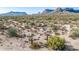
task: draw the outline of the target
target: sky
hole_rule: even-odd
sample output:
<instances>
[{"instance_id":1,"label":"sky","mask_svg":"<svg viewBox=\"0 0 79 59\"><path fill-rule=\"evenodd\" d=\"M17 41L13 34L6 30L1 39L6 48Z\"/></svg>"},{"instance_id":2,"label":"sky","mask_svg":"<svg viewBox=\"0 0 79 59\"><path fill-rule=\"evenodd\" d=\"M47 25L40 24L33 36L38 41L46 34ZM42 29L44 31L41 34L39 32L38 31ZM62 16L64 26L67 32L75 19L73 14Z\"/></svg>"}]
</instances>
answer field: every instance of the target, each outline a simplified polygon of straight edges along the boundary
<instances>
[{"instance_id":1,"label":"sky","mask_svg":"<svg viewBox=\"0 0 79 59\"><path fill-rule=\"evenodd\" d=\"M39 12L42 12L46 9L54 9L54 7L1 7L0 10L0 14L5 13L12 11L17 12L26 12L28 14L35 14ZM72 7L75 9L79 9L78 7Z\"/></svg>"},{"instance_id":2,"label":"sky","mask_svg":"<svg viewBox=\"0 0 79 59\"><path fill-rule=\"evenodd\" d=\"M36 13L44 11L46 9L54 9L51 7L3 7L1 8L0 9L0 15L2 13L6 13L11 11L18 12L26 12L28 14L36 14Z\"/></svg>"}]
</instances>

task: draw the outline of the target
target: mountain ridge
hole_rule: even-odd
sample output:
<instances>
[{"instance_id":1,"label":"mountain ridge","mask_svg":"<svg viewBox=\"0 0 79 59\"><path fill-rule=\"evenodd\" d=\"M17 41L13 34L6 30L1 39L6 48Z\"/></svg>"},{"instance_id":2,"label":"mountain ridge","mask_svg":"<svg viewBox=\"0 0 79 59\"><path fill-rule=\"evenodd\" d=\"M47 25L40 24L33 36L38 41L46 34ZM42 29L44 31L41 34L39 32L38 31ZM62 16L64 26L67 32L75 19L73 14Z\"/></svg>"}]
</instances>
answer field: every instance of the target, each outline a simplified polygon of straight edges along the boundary
<instances>
[{"instance_id":1,"label":"mountain ridge","mask_svg":"<svg viewBox=\"0 0 79 59\"><path fill-rule=\"evenodd\" d=\"M28 14L24 12L17 12L11 11L9 12L0 14L0 16L23 16Z\"/></svg>"},{"instance_id":2,"label":"mountain ridge","mask_svg":"<svg viewBox=\"0 0 79 59\"><path fill-rule=\"evenodd\" d=\"M42 13L47 13L59 12L68 12L79 13L79 10L76 10L72 8L63 8L59 7L53 10L51 9L45 9ZM48 11L50 10L50 12Z\"/></svg>"},{"instance_id":3,"label":"mountain ridge","mask_svg":"<svg viewBox=\"0 0 79 59\"><path fill-rule=\"evenodd\" d=\"M64 8L58 7L55 9L46 9L41 13L39 14L44 14L53 13L57 13L61 12L62 13L67 13L65 12L70 13L79 13L79 10L75 10L74 8ZM19 12L11 11L9 12L0 14L0 16L20 16L29 15L25 12ZM35 15L35 14L34 13L34 15Z\"/></svg>"}]
</instances>

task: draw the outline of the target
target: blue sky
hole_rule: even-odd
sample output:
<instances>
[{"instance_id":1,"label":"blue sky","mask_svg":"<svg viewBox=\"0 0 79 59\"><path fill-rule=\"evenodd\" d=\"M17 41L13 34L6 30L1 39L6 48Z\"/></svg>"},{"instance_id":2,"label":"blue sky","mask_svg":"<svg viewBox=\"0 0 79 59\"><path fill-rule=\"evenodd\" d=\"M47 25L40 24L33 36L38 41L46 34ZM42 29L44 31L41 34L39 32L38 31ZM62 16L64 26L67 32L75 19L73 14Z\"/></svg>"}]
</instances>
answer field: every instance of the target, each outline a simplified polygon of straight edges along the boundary
<instances>
[{"instance_id":1,"label":"blue sky","mask_svg":"<svg viewBox=\"0 0 79 59\"><path fill-rule=\"evenodd\" d=\"M11 11L22 12L26 12L28 14L34 14L40 12L41 12L46 9L48 8L49 9L54 9L51 7L2 7L4 8L0 8L0 14L3 13L10 12Z\"/></svg>"},{"instance_id":2,"label":"blue sky","mask_svg":"<svg viewBox=\"0 0 79 59\"><path fill-rule=\"evenodd\" d=\"M2 13L11 12L9 11L21 12L26 12L28 14L34 14L40 12L41 12L46 9L55 9L52 7L2 7L4 8L0 8L0 15ZM79 8L73 8L75 9L79 9Z\"/></svg>"}]
</instances>

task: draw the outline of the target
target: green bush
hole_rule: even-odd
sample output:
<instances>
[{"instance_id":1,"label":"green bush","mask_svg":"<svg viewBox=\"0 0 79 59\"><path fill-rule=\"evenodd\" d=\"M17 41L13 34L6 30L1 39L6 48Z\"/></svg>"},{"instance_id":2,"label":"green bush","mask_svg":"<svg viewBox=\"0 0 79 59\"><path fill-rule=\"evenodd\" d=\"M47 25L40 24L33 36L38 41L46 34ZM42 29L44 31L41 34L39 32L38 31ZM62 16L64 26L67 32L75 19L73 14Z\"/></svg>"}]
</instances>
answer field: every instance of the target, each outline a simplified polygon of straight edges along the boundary
<instances>
[{"instance_id":1,"label":"green bush","mask_svg":"<svg viewBox=\"0 0 79 59\"><path fill-rule=\"evenodd\" d=\"M17 35L17 30L14 28L9 28L8 30L8 34L13 37L16 37Z\"/></svg>"},{"instance_id":2,"label":"green bush","mask_svg":"<svg viewBox=\"0 0 79 59\"><path fill-rule=\"evenodd\" d=\"M74 38L79 37L79 28L75 28L77 29L72 29L70 33L70 37Z\"/></svg>"},{"instance_id":3,"label":"green bush","mask_svg":"<svg viewBox=\"0 0 79 59\"><path fill-rule=\"evenodd\" d=\"M47 41L48 48L51 48L55 50L60 50L64 49L65 45L64 43L65 43L64 39L58 36L52 36L48 38L48 43Z\"/></svg>"}]
</instances>

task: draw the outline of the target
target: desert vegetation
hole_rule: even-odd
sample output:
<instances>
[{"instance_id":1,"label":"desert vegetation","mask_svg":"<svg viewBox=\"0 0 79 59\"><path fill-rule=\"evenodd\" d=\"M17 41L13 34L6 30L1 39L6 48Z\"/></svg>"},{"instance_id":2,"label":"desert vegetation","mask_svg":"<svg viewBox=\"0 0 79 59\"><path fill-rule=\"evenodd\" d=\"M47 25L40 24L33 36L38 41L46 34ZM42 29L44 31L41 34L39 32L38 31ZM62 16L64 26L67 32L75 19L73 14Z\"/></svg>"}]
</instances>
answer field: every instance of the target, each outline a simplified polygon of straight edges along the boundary
<instances>
[{"instance_id":1,"label":"desert vegetation","mask_svg":"<svg viewBox=\"0 0 79 59\"><path fill-rule=\"evenodd\" d=\"M47 45L48 43L48 47L56 50L60 50L64 49L65 45L65 42L63 38L56 36L51 36L53 37L49 37L48 40Z\"/></svg>"},{"instance_id":2,"label":"desert vegetation","mask_svg":"<svg viewBox=\"0 0 79 59\"><path fill-rule=\"evenodd\" d=\"M18 16L0 16L0 40L1 38L0 43L1 41L0 45L0 49L9 50L50 50L49 48L51 48L51 50L65 50L68 48L70 49L68 50L75 49L73 50L78 49L79 49L79 39L78 41L79 37L79 14L77 13L53 13L55 14L49 13L51 14L40 14L34 15ZM72 40L75 39L71 37L77 37L76 40ZM72 46L72 48L67 47L65 46ZM74 28L76 29L73 29Z\"/></svg>"},{"instance_id":3,"label":"desert vegetation","mask_svg":"<svg viewBox=\"0 0 79 59\"><path fill-rule=\"evenodd\" d=\"M71 33L73 33L69 36L74 37L79 37L79 28L75 28L71 30Z\"/></svg>"},{"instance_id":4,"label":"desert vegetation","mask_svg":"<svg viewBox=\"0 0 79 59\"><path fill-rule=\"evenodd\" d=\"M13 37L17 37L17 30L14 28L9 28L8 31L8 35L12 36Z\"/></svg>"}]
</instances>

